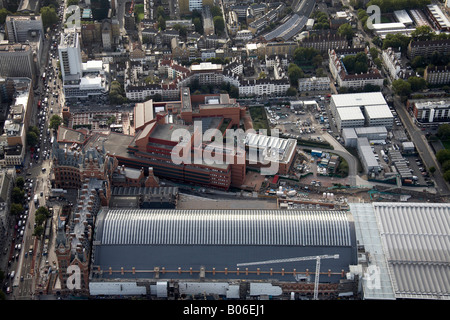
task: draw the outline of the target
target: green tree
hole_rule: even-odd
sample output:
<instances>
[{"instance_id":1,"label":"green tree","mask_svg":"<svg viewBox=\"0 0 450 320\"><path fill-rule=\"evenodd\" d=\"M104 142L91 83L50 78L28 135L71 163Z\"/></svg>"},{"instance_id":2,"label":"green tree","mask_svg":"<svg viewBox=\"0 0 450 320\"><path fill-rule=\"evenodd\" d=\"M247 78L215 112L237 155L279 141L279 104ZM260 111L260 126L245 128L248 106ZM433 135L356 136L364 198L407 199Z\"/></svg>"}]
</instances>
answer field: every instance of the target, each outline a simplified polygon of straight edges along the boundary
<instances>
[{"instance_id":1,"label":"green tree","mask_svg":"<svg viewBox=\"0 0 450 320\"><path fill-rule=\"evenodd\" d=\"M197 17L192 20L194 25L195 31L201 34L203 34L204 30L203 32L203 23L201 18Z\"/></svg>"},{"instance_id":2,"label":"green tree","mask_svg":"<svg viewBox=\"0 0 450 320\"><path fill-rule=\"evenodd\" d=\"M41 17L44 28L45 28L49 27L58 22L58 16L54 7L46 6L48 7L42 7L40 10Z\"/></svg>"},{"instance_id":3,"label":"green tree","mask_svg":"<svg viewBox=\"0 0 450 320\"><path fill-rule=\"evenodd\" d=\"M286 95L289 96L297 96L298 92L296 88L291 86L291 87L288 88L286 92Z\"/></svg>"},{"instance_id":4,"label":"green tree","mask_svg":"<svg viewBox=\"0 0 450 320\"><path fill-rule=\"evenodd\" d=\"M23 177L17 177L15 183L16 186L22 190L23 190L25 183L25 181Z\"/></svg>"},{"instance_id":5,"label":"green tree","mask_svg":"<svg viewBox=\"0 0 450 320\"><path fill-rule=\"evenodd\" d=\"M441 149L443 150L439 150L436 154L436 157L440 164L443 164L445 161L450 160L450 150L446 149Z\"/></svg>"},{"instance_id":6,"label":"green tree","mask_svg":"<svg viewBox=\"0 0 450 320\"><path fill-rule=\"evenodd\" d=\"M298 85L298 79L304 77L304 73L302 69L300 67L293 63L290 63L288 69L288 75L290 82L292 86L297 87Z\"/></svg>"},{"instance_id":7,"label":"green tree","mask_svg":"<svg viewBox=\"0 0 450 320\"><path fill-rule=\"evenodd\" d=\"M39 225L35 227L33 234L33 236L37 236L35 237L39 238L43 235L44 231L44 230L43 226Z\"/></svg>"},{"instance_id":8,"label":"green tree","mask_svg":"<svg viewBox=\"0 0 450 320\"><path fill-rule=\"evenodd\" d=\"M369 51L371 55L372 59L376 59L379 55L379 51L378 50L376 47L371 47L369 50Z\"/></svg>"},{"instance_id":9,"label":"green tree","mask_svg":"<svg viewBox=\"0 0 450 320\"><path fill-rule=\"evenodd\" d=\"M267 78L267 77L266 73L262 71L262 73L261 71L258 77L258 79L263 79Z\"/></svg>"},{"instance_id":10,"label":"green tree","mask_svg":"<svg viewBox=\"0 0 450 320\"><path fill-rule=\"evenodd\" d=\"M449 171L450 169L450 160L446 160L446 161L442 163L442 171L445 172Z\"/></svg>"},{"instance_id":11,"label":"green tree","mask_svg":"<svg viewBox=\"0 0 450 320\"><path fill-rule=\"evenodd\" d=\"M437 135L441 140L445 140L450 139L450 124L444 124L440 125L437 131Z\"/></svg>"},{"instance_id":12,"label":"green tree","mask_svg":"<svg viewBox=\"0 0 450 320\"><path fill-rule=\"evenodd\" d=\"M352 39L354 35L354 31L351 26L350 24L346 23L340 26L339 25L338 31L337 31L339 35L344 36L348 39L346 40L350 40Z\"/></svg>"},{"instance_id":13,"label":"green tree","mask_svg":"<svg viewBox=\"0 0 450 320\"><path fill-rule=\"evenodd\" d=\"M322 65L323 61L323 59L322 55L319 54L319 55L314 56L312 60L312 63L316 68Z\"/></svg>"},{"instance_id":14,"label":"green tree","mask_svg":"<svg viewBox=\"0 0 450 320\"><path fill-rule=\"evenodd\" d=\"M0 24L4 25L7 16L11 14L11 12L10 12L5 8L1 8L0 11Z\"/></svg>"},{"instance_id":15,"label":"green tree","mask_svg":"<svg viewBox=\"0 0 450 320\"><path fill-rule=\"evenodd\" d=\"M387 34L383 42L383 47L382 45L383 50L384 50L390 47L395 48L400 48L402 52L405 52L408 46L411 39L410 37L400 34Z\"/></svg>"},{"instance_id":16,"label":"green tree","mask_svg":"<svg viewBox=\"0 0 450 320\"><path fill-rule=\"evenodd\" d=\"M409 96L411 93L411 84L408 82L402 79L397 79L392 82L392 86L394 90L395 93L400 96Z\"/></svg>"},{"instance_id":17,"label":"green tree","mask_svg":"<svg viewBox=\"0 0 450 320\"><path fill-rule=\"evenodd\" d=\"M116 122L116 118L114 115L108 118L110 119L107 120L107 124L108 126L115 123Z\"/></svg>"},{"instance_id":18,"label":"green tree","mask_svg":"<svg viewBox=\"0 0 450 320\"><path fill-rule=\"evenodd\" d=\"M434 166L432 166L429 168L429 172L433 175L435 173L436 169Z\"/></svg>"},{"instance_id":19,"label":"green tree","mask_svg":"<svg viewBox=\"0 0 450 320\"><path fill-rule=\"evenodd\" d=\"M412 76L407 79L407 81L410 83L412 92L413 91L418 91L422 90L426 88L426 82L424 78L416 77L417 76Z\"/></svg>"},{"instance_id":20,"label":"green tree","mask_svg":"<svg viewBox=\"0 0 450 320\"><path fill-rule=\"evenodd\" d=\"M184 38L185 36L186 38L187 33L187 29L183 26L179 24L175 24L177 25L174 25L173 29L174 29L178 31L180 36Z\"/></svg>"},{"instance_id":21,"label":"green tree","mask_svg":"<svg viewBox=\"0 0 450 320\"><path fill-rule=\"evenodd\" d=\"M58 115L53 115L50 119L50 128L55 130L63 123L63 119Z\"/></svg>"},{"instance_id":22,"label":"green tree","mask_svg":"<svg viewBox=\"0 0 450 320\"><path fill-rule=\"evenodd\" d=\"M239 88L235 86L230 86L229 94L231 98L233 98L238 99L239 97Z\"/></svg>"},{"instance_id":23,"label":"green tree","mask_svg":"<svg viewBox=\"0 0 450 320\"><path fill-rule=\"evenodd\" d=\"M66 5L67 3L67 7L71 5L79 5L79 0L67 0Z\"/></svg>"},{"instance_id":24,"label":"green tree","mask_svg":"<svg viewBox=\"0 0 450 320\"><path fill-rule=\"evenodd\" d=\"M218 6L212 6L211 8L210 6L210 11L213 17L219 16L221 17L223 16L221 8Z\"/></svg>"},{"instance_id":25,"label":"green tree","mask_svg":"<svg viewBox=\"0 0 450 320\"><path fill-rule=\"evenodd\" d=\"M22 205L19 203L12 203L10 207L10 214L14 216L16 216L20 215L23 211L24 210Z\"/></svg>"},{"instance_id":26,"label":"green tree","mask_svg":"<svg viewBox=\"0 0 450 320\"><path fill-rule=\"evenodd\" d=\"M381 69L382 65L383 64L381 59L378 57L374 59L374 62L378 69Z\"/></svg>"},{"instance_id":27,"label":"green tree","mask_svg":"<svg viewBox=\"0 0 450 320\"><path fill-rule=\"evenodd\" d=\"M28 132L26 136L27 145L30 146L35 146L38 142L38 136L33 132Z\"/></svg>"},{"instance_id":28,"label":"green tree","mask_svg":"<svg viewBox=\"0 0 450 320\"><path fill-rule=\"evenodd\" d=\"M23 202L25 193L23 189L22 191L19 187L14 187L11 194L11 198L13 202L19 204Z\"/></svg>"},{"instance_id":29,"label":"green tree","mask_svg":"<svg viewBox=\"0 0 450 320\"><path fill-rule=\"evenodd\" d=\"M450 182L450 170L446 171L443 175L443 178L448 182Z\"/></svg>"},{"instance_id":30,"label":"green tree","mask_svg":"<svg viewBox=\"0 0 450 320\"><path fill-rule=\"evenodd\" d=\"M326 74L323 68L320 68L316 69L316 76L319 77L325 77L326 75Z\"/></svg>"},{"instance_id":31,"label":"green tree","mask_svg":"<svg viewBox=\"0 0 450 320\"><path fill-rule=\"evenodd\" d=\"M224 32L225 27L225 23L223 17L221 16L215 16L213 19L214 27L217 34L220 35Z\"/></svg>"},{"instance_id":32,"label":"green tree","mask_svg":"<svg viewBox=\"0 0 450 320\"><path fill-rule=\"evenodd\" d=\"M39 207L36 211L36 215L42 215L46 217L47 219L50 215L50 212L47 207L43 206Z\"/></svg>"},{"instance_id":33,"label":"green tree","mask_svg":"<svg viewBox=\"0 0 450 320\"><path fill-rule=\"evenodd\" d=\"M434 36L434 32L431 28L431 27L427 25L422 25L424 26L417 26L415 30L411 32L411 37L413 40L420 41L425 41L432 40L432 39Z\"/></svg>"}]
</instances>

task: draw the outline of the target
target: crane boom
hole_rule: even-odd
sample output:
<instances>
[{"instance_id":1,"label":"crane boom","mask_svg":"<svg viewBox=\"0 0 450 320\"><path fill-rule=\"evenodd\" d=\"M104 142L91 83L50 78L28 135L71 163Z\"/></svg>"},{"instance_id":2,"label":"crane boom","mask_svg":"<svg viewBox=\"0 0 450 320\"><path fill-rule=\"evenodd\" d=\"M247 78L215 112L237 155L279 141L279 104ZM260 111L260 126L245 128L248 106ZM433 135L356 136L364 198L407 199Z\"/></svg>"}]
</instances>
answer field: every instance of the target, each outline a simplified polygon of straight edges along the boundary
<instances>
[{"instance_id":1,"label":"crane boom","mask_svg":"<svg viewBox=\"0 0 450 320\"><path fill-rule=\"evenodd\" d=\"M278 259L255 262L239 263L238 262L237 267L241 266L260 265L280 263L289 262L296 262L301 261L316 260L316 266L314 286L314 300L318 300L318 291L319 283L320 269L321 259L339 259L339 253L334 255L320 255L314 256L298 257L282 259Z\"/></svg>"},{"instance_id":2,"label":"crane boom","mask_svg":"<svg viewBox=\"0 0 450 320\"><path fill-rule=\"evenodd\" d=\"M255 262L239 263L238 262L237 266L245 266L256 265L271 264L287 262L292 262L303 261L321 259L331 259L331 258L335 259L339 259L339 255L337 254L335 255L323 255L313 256L299 257L282 259L278 259Z\"/></svg>"}]
</instances>

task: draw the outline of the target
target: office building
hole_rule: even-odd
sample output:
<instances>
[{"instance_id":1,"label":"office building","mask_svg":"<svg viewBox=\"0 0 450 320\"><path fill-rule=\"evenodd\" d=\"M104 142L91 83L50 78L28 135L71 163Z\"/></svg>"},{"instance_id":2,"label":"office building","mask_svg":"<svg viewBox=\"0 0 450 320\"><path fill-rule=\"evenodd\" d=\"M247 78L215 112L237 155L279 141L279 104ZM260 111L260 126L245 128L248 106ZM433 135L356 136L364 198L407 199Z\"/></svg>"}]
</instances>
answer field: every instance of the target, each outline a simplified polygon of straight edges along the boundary
<instances>
[{"instance_id":1,"label":"office building","mask_svg":"<svg viewBox=\"0 0 450 320\"><path fill-rule=\"evenodd\" d=\"M34 54L31 45L16 43L18 44L0 44L0 74L4 77L25 77L35 81L36 77L36 64L34 60Z\"/></svg>"},{"instance_id":2,"label":"office building","mask_svg":"<svg viewBox=\"0 0 450 320\"><path fill-rule=\"evenodd\" d=\"M441 123L446 123L450 122L450 99L438 99L428 99L427 101L419 100L415 100L409 101L409 108L417 121L422 125L428 125L426 124L435 125Z\"/></svg>"},{"instance_id":3,"label":"office building","mask_svg":"<svg viewBox=\"0 0 450 320\"><path fill-rule=\"evenodd\" d=\"M34 32L43 36L44 32L41 16L29 15L31 16L7 15L5 22L5 26L9 41L13 43L22 43L27 41L29 34Z\"/></svg>"},{"instance_id":4,"label":"office building","mask_svg":"<svg viewBox=\"0 0 450 320\"><path fill-rule=\"evenodd\" d=\"M78 32L73 28L62 34L58 50L61 67L64 94L66 99L85 99L91 96L98 96L107 94L107 88L105 74L105 66L101 60L91 60L83 63L81 58L80 37Z\"/></svg>"}]
</instances>

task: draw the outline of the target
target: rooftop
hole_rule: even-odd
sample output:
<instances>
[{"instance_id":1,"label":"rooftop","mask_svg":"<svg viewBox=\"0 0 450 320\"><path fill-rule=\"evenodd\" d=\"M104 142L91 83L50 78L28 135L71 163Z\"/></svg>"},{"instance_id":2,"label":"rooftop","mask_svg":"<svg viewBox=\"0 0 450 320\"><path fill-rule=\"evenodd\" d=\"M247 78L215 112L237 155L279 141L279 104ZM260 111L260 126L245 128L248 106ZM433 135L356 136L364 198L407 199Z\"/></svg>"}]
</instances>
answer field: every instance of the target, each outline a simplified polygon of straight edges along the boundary
<instances>
[{"instance_id":1,"label":"rooftop","mask_svg":"<svg viewBox=\"0 0 450 320\"><path fill-rule=\"evenodd\" d=\"M365 120L364 116L359 107L350 107L346 108L338 108L337 110L337 114L338 114L341 121L352 120Z\"/></svg>"},{"instance_id":2,"label":"rooftop","mask_svg":"<svg viewBox=\"0 0 450 320\"><path fill-rule=\"evenodd\" d=\"M383 104L381 105L373 105L365 106L364 110L366 114L370 119L393 118L392 112L390 110L388 105L387 104Z\"/></svg>"},{"instance_id":3,"label":"rooftop","mask_svg":"<svg viewBox=\"0 0 450 320\"><path fill-rule=\"evenodd\" d=\"M360 106L379 105L386 104L386 100L381 92L368 92L364 93L360 93L340 94L332 95L331 98L332 101L336 107Z\"/></svg>"}]
</instances>

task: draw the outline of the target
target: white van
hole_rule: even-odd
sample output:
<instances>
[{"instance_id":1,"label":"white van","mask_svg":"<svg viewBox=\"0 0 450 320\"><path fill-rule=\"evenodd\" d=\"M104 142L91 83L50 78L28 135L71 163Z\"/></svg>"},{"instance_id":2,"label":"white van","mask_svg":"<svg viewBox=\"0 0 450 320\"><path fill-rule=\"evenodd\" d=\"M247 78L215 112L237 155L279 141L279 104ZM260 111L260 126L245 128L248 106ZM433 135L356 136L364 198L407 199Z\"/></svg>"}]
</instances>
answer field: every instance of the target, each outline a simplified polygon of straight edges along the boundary
<instances>
[{"instance_id":1,"label":"white van","mask_svg":"<svg viewBox=\"0 0 450 320\"><path fill-rule=\"evenodd\" d=\"M12 271L10 276L11 278L12 279L13 279L15 275L15 271Z\"/></svg>"}]
</instances>

